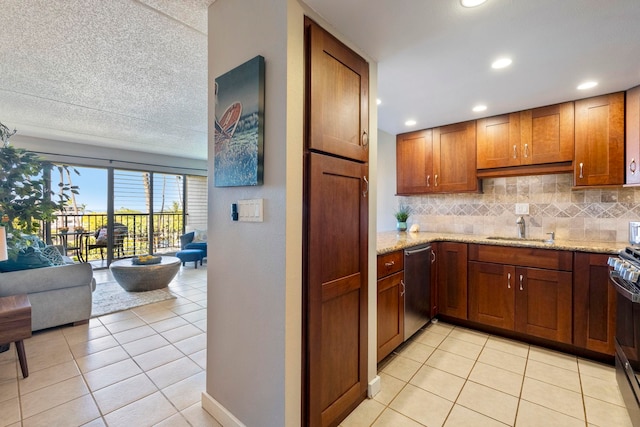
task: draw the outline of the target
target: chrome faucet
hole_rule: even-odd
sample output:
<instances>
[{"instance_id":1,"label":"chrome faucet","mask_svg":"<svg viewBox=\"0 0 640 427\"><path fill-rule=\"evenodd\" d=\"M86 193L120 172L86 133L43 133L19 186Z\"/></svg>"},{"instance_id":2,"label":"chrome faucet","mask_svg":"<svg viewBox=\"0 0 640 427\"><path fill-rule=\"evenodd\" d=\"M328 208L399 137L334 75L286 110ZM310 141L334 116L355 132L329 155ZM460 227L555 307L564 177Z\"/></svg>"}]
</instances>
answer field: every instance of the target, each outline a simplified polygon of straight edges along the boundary
<instances>
[{"instance_id":1,"label":"chrome faucet","mask_svg":"<svg viewBox=\"0 0 640 427\"><path fill-rule=\"evenodd\" d=\"M516 221L518 236L518 238L525 238L525 221L524 219L521 215Z\"/></svg>"}]
</instances>

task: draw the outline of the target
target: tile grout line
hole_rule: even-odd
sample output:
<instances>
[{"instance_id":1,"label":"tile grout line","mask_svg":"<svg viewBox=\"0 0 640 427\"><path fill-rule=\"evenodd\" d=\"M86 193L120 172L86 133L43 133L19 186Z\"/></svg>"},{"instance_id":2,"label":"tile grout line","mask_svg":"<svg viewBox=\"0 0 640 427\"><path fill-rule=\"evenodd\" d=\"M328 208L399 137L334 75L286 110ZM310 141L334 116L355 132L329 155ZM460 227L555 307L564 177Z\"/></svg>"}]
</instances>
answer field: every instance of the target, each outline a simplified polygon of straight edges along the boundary
<instances>
[{"instance_id":1,"label":"tile grout line","mask_svg":"<svg viewBox=\"0 0 640 427\"><path fill-rule=\"evenodd\" d=\"M155 392L160 392L163 397L168 401L171 406L175 409L176 413L175 413L164 419L158 422L162 422L169 418L173 417L177 414L180 414L180 416L187 424L191 425L191 423L182 413L168 397L155 383L148 375L146 370L142 369L142 367L134 360L132 355L126 349L122 343L115 338L114 334L101 319L102 316L94 318L99 322L99 326L94 326L94 328L103 327L107 331L107 335L101 336L94 339L98 339L103 338L108 336L112 338L117 344L117 346L111 347L85 355L84 357L88 357L95 354L115 348L120 348L128 357L128 359L135 363L138 368L142 371L151 383L155 387L156 391L155 391L149 395L157 393ZM60 334L64 340L66 347L70 353L75 367L79 373L79 375L75 375L72 377L80 376L86 388L88 393L91 397L100 416L87 422L92 422L101 419L103 423L107 424L105 419L105 415L102 410L98 404L96 399L94 395L94 391L90 388L86 378L85 374L77 363L76 356L71 350L71 344L69 341L69 336L60 330ZM196 365L201 371L186 378L190 378L193 376L197 375L202 372L206 372L206 369L201 367L196 361L191 358L191 355L186 354L186 353L176 346L174 342L169 341L162 333L166 331L160 332L156 330L151 326L153 322L149 323L144 319L137 313L132 310L136 309L134 308L122 311L123 312L129 312L136 318L141 320L144 324L143 326L147 326L151 328L154 332L154 334L160 336L164 339L182 355L179 359L186 358ZM18 407L20 419L19 423L23 426L25 419L23 416L22 400L21 385L18 376L18 372L17 358L14 357L13 365L16 372L16 375L15 379L17 384L18 400ZM87 396L84 394L79 397L62 403L53 407L37 413L31 416L35 416L44 412L49 411L55 408L63 405L73 401L81 397ZM206 307L204 307L198 302L193 300L188 297L180 296L180 297L200 307L197 311L202 309L206 310ZM164 310L172 312L175 316L170 317L178 317L182 318L182 315L173 311L171 308L162 307L157 310L150 310L155 311ZM196 336L206 332L194 325L194 323L188 320L184 319L188 325L190 325L196 328L200 333L193 335ZM137 398L134 402L130 402L125 405L110 412L109 413L113 412L126 406L142 399L149 396L148 395L138 399ZM196 290L200 293L204 294L206 300L206 292L203 292L193 286L193 284L188 285L192 290ZM108 364L87 372L92 372L98 369L115 364L121 361L117 362L109 363ZM125 380L122 380L99 389L100 390L113 385ZM124 329L118 332L123 332L129 330L135 329L137 327L132 327L134 328ZM92 329L89 322L86 330ZM186 379L181 380L167 386L168 387ZM172 330L177 328L180 326L168 329L167 331ZM193 336L178 341L177 342L183 341L186 339L192 338ZM103 316L108 316L115 313L110 313ZM126 321L130 319L128 319L118 320L121 321ZM86 341L79 341L82 342L88 342L93 340L88 340ZM191 405L184 409L186 410L193 405ZM160 304L163 302L158 302L156 304ZM109 324L118 322L110 322ZM43 388L40 388L32 391L38 390ZM203 320L202 318L197 321ZM57 366L57 364L52 366ZM187 312L186 314L191 312Z\"/></svg>"}]
</instances>

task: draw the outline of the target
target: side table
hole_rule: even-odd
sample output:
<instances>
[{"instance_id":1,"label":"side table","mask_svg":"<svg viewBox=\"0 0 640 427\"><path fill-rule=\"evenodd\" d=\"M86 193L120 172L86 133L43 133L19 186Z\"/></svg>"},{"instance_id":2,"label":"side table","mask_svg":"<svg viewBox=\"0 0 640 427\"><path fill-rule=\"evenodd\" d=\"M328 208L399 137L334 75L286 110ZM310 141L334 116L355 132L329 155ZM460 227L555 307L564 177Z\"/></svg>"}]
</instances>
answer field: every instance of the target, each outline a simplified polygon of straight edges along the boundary
<instances>
[{"instance_id":1,"label":"side table","mask_svg":"<svg viewBox=\"0 0 640 427\"><path fill-rule=\"evenodd\" d=\"M15 342L22 373L24 378L28 378L28 369L23 340L27 338L31 337L31 306L26 294L3 297L0 297L0 344Z\"/></svg>"}]
</instances>

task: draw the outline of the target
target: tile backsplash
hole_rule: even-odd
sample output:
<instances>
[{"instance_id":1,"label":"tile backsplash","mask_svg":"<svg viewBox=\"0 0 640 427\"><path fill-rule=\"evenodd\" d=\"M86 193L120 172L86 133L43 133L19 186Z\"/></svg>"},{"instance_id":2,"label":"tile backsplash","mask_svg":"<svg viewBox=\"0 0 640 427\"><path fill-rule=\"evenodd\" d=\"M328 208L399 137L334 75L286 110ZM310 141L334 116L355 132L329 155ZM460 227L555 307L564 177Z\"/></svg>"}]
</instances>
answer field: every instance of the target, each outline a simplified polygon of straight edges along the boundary
<instances>
[{"instance_id":1,"label":"tile backsplash","mask_svg":"<svg viewBox=\"0 0 640 427\"><path fill-rule=\"evenodd\" d=\"M573 174L550 175L483 179L483 193L461 194L446 194L400 197L400 202L410 205L414 211L408 221L409 225L418 223L421 231L446 232L481 235L492 235L510 237L517 235L516 220L520 215L515 214L516 203L529 203L529 214L524 216L526 224L526 238L544 238L548 232L554 231L557 239L580 241L628 242L629 221L640 221L640 188L627 188L571 190L573 183Z\"/></svg>"}]
</instances>

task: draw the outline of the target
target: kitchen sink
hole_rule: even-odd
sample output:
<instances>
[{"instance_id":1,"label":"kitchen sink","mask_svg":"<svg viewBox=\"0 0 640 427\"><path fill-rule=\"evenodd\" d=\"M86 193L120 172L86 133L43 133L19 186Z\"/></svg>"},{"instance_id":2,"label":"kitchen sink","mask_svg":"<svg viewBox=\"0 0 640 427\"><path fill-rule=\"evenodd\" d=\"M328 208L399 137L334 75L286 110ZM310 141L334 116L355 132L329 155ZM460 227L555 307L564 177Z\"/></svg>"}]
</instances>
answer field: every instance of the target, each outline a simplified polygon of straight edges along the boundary
<instances>
[{"instance_id":1,"label":"kitchen sink","mask_svg":"<svg viewBox=\"0 0 640 427\"><path fill-rule=\"evenodd\" d=\"M554 242L547 239L526 238L512 237L494 236L490 236L485 239L492 240L508 241L527 242L546 243L550 244Z\"/></svg>"}]
</instances>

